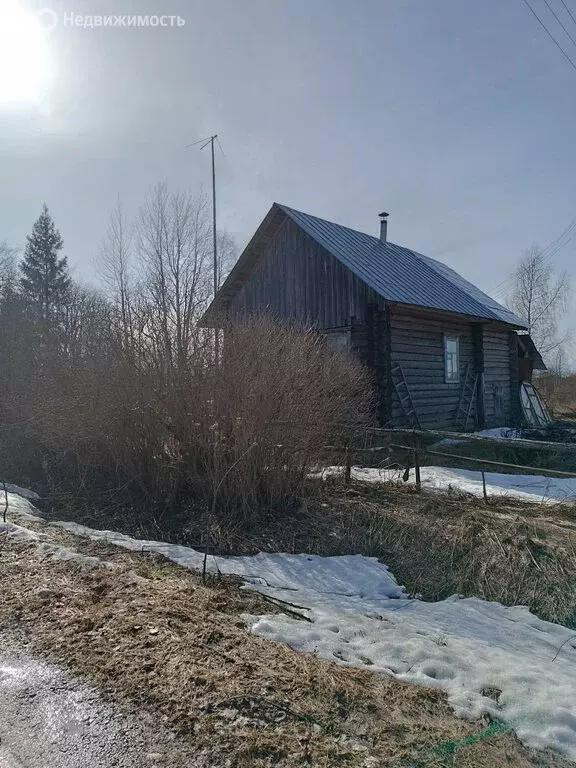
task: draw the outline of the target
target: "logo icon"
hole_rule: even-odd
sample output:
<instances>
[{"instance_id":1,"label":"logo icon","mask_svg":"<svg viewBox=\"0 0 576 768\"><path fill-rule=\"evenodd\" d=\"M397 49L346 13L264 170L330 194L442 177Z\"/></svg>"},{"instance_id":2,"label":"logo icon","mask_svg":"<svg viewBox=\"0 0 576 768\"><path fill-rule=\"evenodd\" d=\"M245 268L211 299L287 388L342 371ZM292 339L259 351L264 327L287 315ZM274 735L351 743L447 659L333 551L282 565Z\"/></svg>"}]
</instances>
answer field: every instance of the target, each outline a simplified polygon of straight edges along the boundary
<instances>
[{"instance_id":1,"label":"logo icon","mask_svg":"<svg viewBox=\"0 0 576 768\"><path fill-rule=\"evenodd\" d=\"M41 28L45 32L52 32L58 25L59 21L58 16L55 11L49 8L44 8L37 12L37 18Z\"/></svg>"}]
</instances>

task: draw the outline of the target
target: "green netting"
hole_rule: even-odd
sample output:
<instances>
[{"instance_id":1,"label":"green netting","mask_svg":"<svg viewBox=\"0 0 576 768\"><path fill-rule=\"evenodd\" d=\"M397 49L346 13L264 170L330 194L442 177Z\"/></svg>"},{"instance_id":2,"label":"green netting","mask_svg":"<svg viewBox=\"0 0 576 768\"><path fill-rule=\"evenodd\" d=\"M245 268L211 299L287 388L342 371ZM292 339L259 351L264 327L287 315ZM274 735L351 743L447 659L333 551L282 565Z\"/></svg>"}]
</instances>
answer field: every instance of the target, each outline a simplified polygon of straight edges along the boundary
<instances>
[{"instance_id":1,"label":"green netting","mask_svg":"<svg viewBox=\"0 0 576 768\"><path fill-rule=\"evenodd\" d=\"M493 720L485 729L460 740L448 742L444 742L434 749L433 754L440 757L452 754L462 747L503 734L511 730L510 726L499 720Z\"/></svg>"}]
</instances>

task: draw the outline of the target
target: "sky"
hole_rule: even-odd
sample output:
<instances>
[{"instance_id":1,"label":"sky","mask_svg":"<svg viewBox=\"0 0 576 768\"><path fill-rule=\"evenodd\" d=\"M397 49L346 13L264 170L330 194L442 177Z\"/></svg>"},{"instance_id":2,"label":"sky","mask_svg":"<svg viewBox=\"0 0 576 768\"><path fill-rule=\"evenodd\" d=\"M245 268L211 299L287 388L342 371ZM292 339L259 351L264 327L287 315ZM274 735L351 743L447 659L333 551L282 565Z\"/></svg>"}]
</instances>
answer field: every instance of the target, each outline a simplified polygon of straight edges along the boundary
<instances>
[{"instance_id":1,"label":"sky","mask_svg":"<svg viewBox=\"0 0 576 768\"><path fill-rule=\"evenodd\" d=\"M227 230L243 248L274 200L376 235L380 210L390 212L388 239L444 261L481 288L500 297L515 263L534 241L544 246L557 237L576 215L576 69L569 65L521 0L227 0L69 0L0 0L0 108L0 239L20 247L46 201L65 242L65 252L78 280L96 279L99 247L111 208L119 196L127 213L135 214L151 187L163 180L173 189L210 190L209 153L185 145L217 132L225 155L217 152L219 228ZM182 26L84 28L64 23L69 15L176 15L186 22ZM41 17L43 27L57 19L56 27L38 39L8 30L16 7ZM571 270L576 252L576 238L554 257L557 268ZM576 39L576 27L559 0L548 0L569 29ZM550 28L555 22L542 0L530 0ZM554 32L576 62L576 48L556 25ZM40 69L42 83L28 83L36 67ZM576 17L576 0L565 1Z\"/></svg>"}]
</instances>

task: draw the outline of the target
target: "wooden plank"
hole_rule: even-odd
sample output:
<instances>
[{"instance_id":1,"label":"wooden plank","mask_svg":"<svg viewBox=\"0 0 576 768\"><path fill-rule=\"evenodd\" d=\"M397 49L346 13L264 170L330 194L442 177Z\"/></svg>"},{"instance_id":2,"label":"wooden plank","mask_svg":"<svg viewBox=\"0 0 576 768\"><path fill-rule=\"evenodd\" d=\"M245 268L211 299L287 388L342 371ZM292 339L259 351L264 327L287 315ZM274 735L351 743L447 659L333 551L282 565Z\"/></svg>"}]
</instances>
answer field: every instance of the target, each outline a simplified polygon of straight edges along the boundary
<instances>
[{"instance_id":1,"label":"wooden plank","mask_svg":"<svg viewBox=\"0 0 576 768\"><path fill-rule=\"evenodd\" d=\"M485 444L502 445L509 447L516 446L522 448L537 448L546 449L552 451L571 453L576 454L576 444L570 443L559 443L547 441L541 441L522 439L514 439L490 437L472 433L459 433L452 430L418 430L398 428L366 428L366 432L370 434L384 436L388 437L401 434L408 434L423 437L443 439L455 439L465 441L469 441L484 442Z\"/></svg>"},{"instance_id":2,"label":"wooden plank","mask_svg":"<svg viewBox=\"0 0 576 768\"><path fill-rule=\"evenodd\" d=\"M461 389L461 384L453 382L448 383L444 382L422 383L419 377L411 386L411 390L416 393L420 392L440 393L445 392L454 393L459 393Z\"/></svg>"},{"instance_id":3,"label":"wooden plank","mask_svg":"<svg viewBox=\"0 0 576 768\"><path fill-rule=\"evenodd\" d=\"M464 462L471 462L483 466L490 466L520 470L525 470L525 474L535 473L557 477L575 478L576 474L562 471L508 463L463 456L447 452L431 450L422 451L427 455L445 457L455 459ZM412 450L414 449L404 445L391 444L389 447L404 450Z\"/></svg>"},{"instance_id":4,"label":"wooden plank","mask_svg":"<svg viewBox=\"0 0 576 768\"><path fill-rule=\"evenodd\" d=\"M395 336L392 336L391 343L391 347L392 351L407 352L413 352L417 353L422 351L426 351L430 354L444 356L444 346L440 339L414 338L399 339Z\"/></svg>"}]
</instances>

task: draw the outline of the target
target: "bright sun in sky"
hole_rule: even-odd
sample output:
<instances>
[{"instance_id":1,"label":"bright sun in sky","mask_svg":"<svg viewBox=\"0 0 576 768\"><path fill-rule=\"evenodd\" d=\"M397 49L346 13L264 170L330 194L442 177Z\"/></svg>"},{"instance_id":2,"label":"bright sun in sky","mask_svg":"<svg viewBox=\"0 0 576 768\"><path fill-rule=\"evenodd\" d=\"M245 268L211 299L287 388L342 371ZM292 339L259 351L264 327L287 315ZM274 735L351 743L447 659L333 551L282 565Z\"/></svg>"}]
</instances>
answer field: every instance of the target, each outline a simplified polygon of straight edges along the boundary
<instances>
[{"instance_id":1,"label":"bright sun in sky","mask_svg":"<svg viewBox=\"0 0 576 768\"><path fill-rule=\"evenodd\" d=\"M0 0L0 104L23 103L39 101L50 72L50 59L46 36L39 19L36 15L25 10L14 0Z\"/></svg>"}]
</instances>

